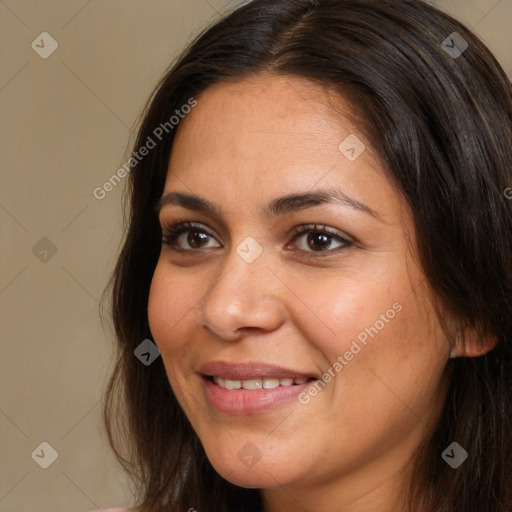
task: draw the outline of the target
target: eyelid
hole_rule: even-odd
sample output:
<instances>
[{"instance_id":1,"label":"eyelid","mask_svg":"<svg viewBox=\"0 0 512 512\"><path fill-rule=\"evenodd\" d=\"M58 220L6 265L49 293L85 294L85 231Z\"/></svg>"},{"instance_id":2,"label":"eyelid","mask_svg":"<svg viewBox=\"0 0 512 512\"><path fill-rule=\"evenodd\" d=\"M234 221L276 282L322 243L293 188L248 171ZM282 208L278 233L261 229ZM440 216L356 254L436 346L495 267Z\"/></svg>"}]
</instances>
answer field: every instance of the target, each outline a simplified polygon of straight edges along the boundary
<instances>
[{"instance_id":1,"label":"eyelid","mask_svg":"<svg viewBox=\"0 0 512 512\"><path fill-rule=\"evenodd\" d=\"M350 248L356 244L352 237L341 232L324 224L302 224L295 227L288 235L291 239L286 248L302 235L310 233L319 233L324 234L342 244L341 246L334 249L330 249L318 251L309 251L298 249L297 252L303 255L318 257L324 257L336 254L342 250ZM217 236L210 228L203 223L185 220L177 220L172 223L162 223L162 242L171 247L172 251L184 253L198 253L202 249L184 249L174 245L178 237L194 229L199 232L202 232L214 239L223 247L222 243L218 241ZM203 249L212 249L212 247L204 247Z\"/></svg>"},{"instance_id":2,"label":"eyelid","mask_svg":"<svg viewBox=\"0 0 512 512\"><path fill-rule=\"evenodd\" d=\"M291 233L292 239L286 247L294 243L297 238L309 233L317 233L324 234L337 241L342 245L336 248L319 251L313 251L297 250L297 253L302 257L311 257L320 258L338 255L342 251L350 248L356 245L356 242L349 236L340 231L323 224L302 224L294 228Z\"/></svg>"},{"instance_id":3,"label":"eyelid","mask_svg":"<svg viewBox=\"0 0 512 512\"><path fill-rule=\"evenodd\" d=\"M171 221L164 216L163 215L159 217L160 226L162 233L167 230L170 230L174 228L178 228L184 225L191 226L199 230L203 230L218 240L220 237L217 230L213 229L206 223L202 221L193 221L183 215L173 216Z\"/></svg>"},{"instance_id":4,"label":"eyelid","mask_svg":"<svg viewBox=\"0 0 512 512\"><path fill-rule=\"evenodd\" d=\"M165 222L161 224L162 234L162 242L172 247L173 250L180 252L198 252L200 249L183 249L174 245L177 238L183 234L193 230L200 232L203 232L218 242L222 246L221 242L218 241L217 236L212 230L203 223L192 221L182 221L178 220L175 222L170 224ZM168 239L172 237L172 241L168 240L164 241L164 239Z\"/></svg>"},{"instance_id":5,"label":"eyelid","mask_svg":"<svg viewBox=\"0 0 512 512\"><path fill-rule=\"evenodd\" d=\"M295 238L300 235L305 233L312 232L318 232L323 233L338 239L348 242L354 243L354 240L348 235L334 228L332 228L324 224L302 224L296 227L292 230L291 235Z\"/></svg>"}]
</instances>

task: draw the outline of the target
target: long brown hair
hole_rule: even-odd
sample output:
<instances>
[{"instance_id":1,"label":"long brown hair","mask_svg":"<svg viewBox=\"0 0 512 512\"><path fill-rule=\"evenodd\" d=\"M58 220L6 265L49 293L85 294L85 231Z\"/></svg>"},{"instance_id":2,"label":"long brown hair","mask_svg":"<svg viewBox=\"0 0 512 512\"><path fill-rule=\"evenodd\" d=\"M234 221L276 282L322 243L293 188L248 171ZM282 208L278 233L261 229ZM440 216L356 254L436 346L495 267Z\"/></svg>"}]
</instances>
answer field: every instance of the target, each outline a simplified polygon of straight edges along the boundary
<instances>
[{"instance_id":1,"label":"long brown hair","mask_svg":"<svg viewBox=\"0 0 512 512\"><path fill-rule=\"evenodd\" d=\"M510 467L512 415L512 203L504 192L512 186L512 93L510 81L489 50L471 31L449 16L419 0L253 0L202 33L162 78L146 108L133 151L138 152L152 138L156 144L129 172L129 213L124 241L110 285L113 319L117 341L117 362L105 393L104 419L111 446L136 485L141 512L185 511L238 512L263 510L259 491L234 486L216 474L170 387L161 358L146 367L134 355L134 349L146 338L152 339L147 314L149 288L161 247L161 230L153 207L162 194L176 127L168 119L211 85L265 71L301 77L333 88L352 104L363 131L381 158L388 177L413 210L419 259L439 307L440 319L456 318L461 329L452 336L462 335L464 327L472 327L483 340L495 335L498 345L484 356L449 360L450 385L442 416L434 432L414 457L414 477L409 498L411 511L448 512L509 512L512 508ZM440 455L455 440L470 454L468 460L454 471Z\"/></svg>"}]
</instances>

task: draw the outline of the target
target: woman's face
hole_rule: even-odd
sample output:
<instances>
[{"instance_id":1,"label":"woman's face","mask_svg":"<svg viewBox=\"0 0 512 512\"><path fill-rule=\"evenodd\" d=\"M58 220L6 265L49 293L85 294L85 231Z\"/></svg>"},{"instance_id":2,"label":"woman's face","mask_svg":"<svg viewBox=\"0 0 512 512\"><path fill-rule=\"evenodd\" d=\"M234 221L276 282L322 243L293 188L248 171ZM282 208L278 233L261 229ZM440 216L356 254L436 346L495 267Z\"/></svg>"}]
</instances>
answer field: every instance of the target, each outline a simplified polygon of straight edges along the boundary
<instances>
[{"instance_id":1,"label":"woman's face","mask_svg":"<svg viewBox=\"0 0 512 512\"><path fill-rule=\"evenodd\" d=\"M170 160L160 215L163 232L181 222L193 222L175 236L166 236L152 281L149 302L149 323L173 390L215 469L226 479L242 487L264 488L281 503L308 503L318 510L319 499L339 493L336 504L376 498L372 490L388 488L399 480L398 473L418 445L433 428L445 395L445 368L451 349L436 322L425 279L413 250L414 231L410 211L388 181L376 157L362 135L343 113L349 106L319 86L297 78L260 75L249 80L212 86L197 98L198 104L179 126Z\"/></svg>"}]
</instances>

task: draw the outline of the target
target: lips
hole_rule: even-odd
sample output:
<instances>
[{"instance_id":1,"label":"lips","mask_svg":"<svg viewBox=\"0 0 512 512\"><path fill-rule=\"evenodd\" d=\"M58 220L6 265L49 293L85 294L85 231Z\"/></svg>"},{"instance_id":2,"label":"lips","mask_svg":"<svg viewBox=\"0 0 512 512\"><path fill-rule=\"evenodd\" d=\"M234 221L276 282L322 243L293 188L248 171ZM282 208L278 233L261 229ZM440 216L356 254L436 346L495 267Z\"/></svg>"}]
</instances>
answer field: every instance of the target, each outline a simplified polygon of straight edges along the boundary
<instances>
[{"instance_id":1,"label":"lips","mask_svg":"<svg viewBox=\"0 0 512 512\"><path fill-rule=\"evenodd\" d=\"M278 366L261 363L230 363L222 361L206 363L200 369L204 385L204 390L207 400L213 408L220 412L232 415L245 415L261 413L279 406L289 404L317 378L311 374Z\"/></svg>"},{"instance_id":2,"label":"lips","mask_svg":"<svg viewBox=\"0 0 512 512\"><path fill-rule=\"evenodd\" d=\"M232 381L243 381L259 379L288 379L301 380L316 379L317 377L313 374L286 368L280 366L262 363L253 362L239 363L230 363L223 361L216 361L207 363L200 367L199 371L206 377L218 377Z\"/></svg>"}]
</instances>

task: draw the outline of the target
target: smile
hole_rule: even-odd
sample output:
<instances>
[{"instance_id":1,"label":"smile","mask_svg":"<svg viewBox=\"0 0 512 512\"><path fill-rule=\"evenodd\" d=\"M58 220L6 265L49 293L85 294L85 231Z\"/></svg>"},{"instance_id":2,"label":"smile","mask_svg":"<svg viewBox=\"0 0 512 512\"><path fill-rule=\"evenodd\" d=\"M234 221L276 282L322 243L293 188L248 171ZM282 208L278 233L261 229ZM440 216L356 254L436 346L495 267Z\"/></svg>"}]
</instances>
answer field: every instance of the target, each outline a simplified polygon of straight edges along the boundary
<instances>
[{"instance_id":1,"label":"smile","mask_svg":"<svg viewBox=\"0 0 512 512\"><path fill-rule=\"evenodd\" d=\"M304 384L309 380L315 380L311 378L274 378L270 377L266 378L259 378L243 380L232 380L216 376L212 377L213 382L224 389L233 390L241 390L275 389L281 386L286 387Z\"/></svg>"},{"instance_id":2,"label":"smile","mask_svg":"<svg viewBox=\"0 0 512 512\"><path fill-rule=\"evenodd\" d=\"M267 412L279 407L296 404L298 395L305 390L314 382L318 380L311 372L307 371L279 366L262 362L243 362L211 361L199 367L199 373L203 386L203 392L207 403L218 412L230 415L250 415Z\"/></svg>"}]
</instances>

